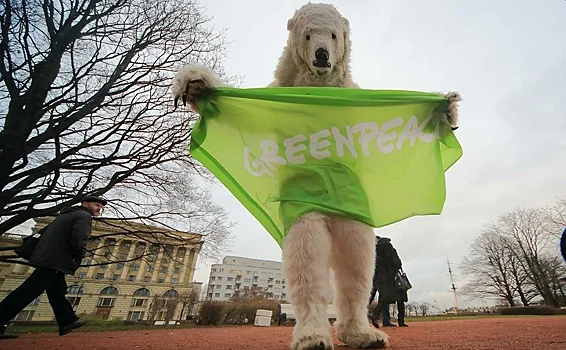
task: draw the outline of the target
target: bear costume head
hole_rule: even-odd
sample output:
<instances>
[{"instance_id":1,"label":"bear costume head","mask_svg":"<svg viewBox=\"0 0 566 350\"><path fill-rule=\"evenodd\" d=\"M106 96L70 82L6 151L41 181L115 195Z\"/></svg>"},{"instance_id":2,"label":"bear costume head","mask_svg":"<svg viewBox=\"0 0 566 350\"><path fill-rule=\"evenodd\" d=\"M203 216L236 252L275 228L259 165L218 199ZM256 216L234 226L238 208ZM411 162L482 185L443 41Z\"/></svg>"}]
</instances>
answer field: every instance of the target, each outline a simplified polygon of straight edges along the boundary
<instances>
[{"instance_id":1,"label":"bear costume head","mask_svg":"<svg viewBox=\"0 0 566 350\"><path fill-rule=\"evenodd\" d=\"M281 86L325 86L354 87L350 77L350 26L348 20L340 14L333 5L308 3L295 11L294 16L288 20L287 27L289 34L287 43L275 74L277 81L274 85Z\"/></svg>"}]
</instances>

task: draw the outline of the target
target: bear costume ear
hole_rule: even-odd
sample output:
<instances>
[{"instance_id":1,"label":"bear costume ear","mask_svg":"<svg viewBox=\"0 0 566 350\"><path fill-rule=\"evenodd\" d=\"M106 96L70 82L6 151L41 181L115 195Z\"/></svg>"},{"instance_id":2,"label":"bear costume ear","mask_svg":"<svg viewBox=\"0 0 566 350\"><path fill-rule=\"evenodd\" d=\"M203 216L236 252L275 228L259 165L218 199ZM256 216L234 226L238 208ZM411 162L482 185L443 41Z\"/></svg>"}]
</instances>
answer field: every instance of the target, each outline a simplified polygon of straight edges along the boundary
<instances>
[{"instance_id":1,"label":"bear costume ear","mask_svg":"<svg viewBox=\"0 0 566 350\"><path fill-rule=\"evenodd\" d=\"M287 25L287 30L290 31L292 30L294 23L294 18L292 18L288 20Z\"/></svg>"},{"instance_id":2,"label":"bear costume ear","mask_svg":"<svg viewBox=\"0 0 566 350\"><path fill-rule=\"evenodd\" d=\"M344 23L347 30L348 29L349 31L349 27L350 27L348 19L344 17L342 17Z\"/></svg>"}]
</instances>

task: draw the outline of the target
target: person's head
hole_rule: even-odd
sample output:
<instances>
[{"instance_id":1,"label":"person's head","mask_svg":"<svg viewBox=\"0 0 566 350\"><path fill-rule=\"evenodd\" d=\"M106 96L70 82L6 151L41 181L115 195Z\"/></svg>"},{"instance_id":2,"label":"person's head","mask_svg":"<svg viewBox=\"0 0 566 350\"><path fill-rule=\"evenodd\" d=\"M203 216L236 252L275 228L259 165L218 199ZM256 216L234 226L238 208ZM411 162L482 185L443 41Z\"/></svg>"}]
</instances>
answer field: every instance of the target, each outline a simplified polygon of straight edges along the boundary
<instances>
[{"instance_id":1,"label":"person's head","mask_svg":"<svg viewBox=\"0 0 566 350\"><path fill-rule=\"evenodd\" d=\"M96 217L100 215L104 207L107 203L108 202L104 199L96 196L86 196L86 197L82 199L82 205L86 208Z\"/></svg>"}]
</instances>

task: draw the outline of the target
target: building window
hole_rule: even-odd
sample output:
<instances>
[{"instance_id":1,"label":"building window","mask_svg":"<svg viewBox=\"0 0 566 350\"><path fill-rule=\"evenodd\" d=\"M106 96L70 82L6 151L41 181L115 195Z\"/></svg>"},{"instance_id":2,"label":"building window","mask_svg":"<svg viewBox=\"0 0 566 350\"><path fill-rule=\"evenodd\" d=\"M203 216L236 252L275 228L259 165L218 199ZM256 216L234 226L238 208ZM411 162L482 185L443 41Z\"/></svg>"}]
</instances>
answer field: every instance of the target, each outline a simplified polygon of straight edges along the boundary
<instances>
[{"instance_id":1,"label":"building window","mask_svg":"<svg viewBox=\"0 0 566 350\"><path fill-rule=\"evenodd\" d=\"M102 295L118 295L118 290L116 287L110 286L102 289L100 293Z\"/></svg>"},{"instance_id":2,"label":"building window","mask_svg":"<svg viewBox=\"0 0 566 350\"><path fill-rule=\"evenodd\" d=\"M79 305L81 298L82 297L70 296L69 296L65 298L68 300L72 307Z\"/></svg>"},{"instance_id":3,"label":"building window","mask_svg":"<svg viewBox=\"0 0 566 350\"><path fill-rule=\"evenodd\" d=\"M232 296L231 295L230 293L225 293L224 296L228 298Z\"/></svg>"},{"instance_id":4,"label":"building window","mask_svg":"<svg viewBox=\"0 0 566 350\"><path fill-rule=\"evenodd\" d=\"M179 293L175 290L173 289L171 289L167 291L162 295L165 297L171 297L175 298L179 297Z\"/></svg>"},{"instance_id":5,"label":"building window","mask_svg":"<svg viewBox=\"0 0 566 350\"><path fill-rule=\"evenodd\" d=\"M214 268L213 267L212 272L217 272L217 270L218 269Z\"/></svg>"},{"instance_id":6,"label":"building window","mask_svg":"<svg viewBox=\"0 0 566 350\"><path fill-rule=\"evenodd\" d=\"M132 306L133 307L142 307L146 306L146 303L147 299L133 299Z\"/></svg>"},{"instance_id":7,"label":"building window","mask_svg":"<svg viewBox=\"0 0 566 350\"><path fill-rule=\"evenodd\" d=\"M216 278L217 277L213 276L211 277L211 281L217 280L216 279Z\"/></svg>"},{"instance_id":8,"label":"building window","mask_svg":"<svg viewBox=\"0 0 566 350\"><path fill-rule=\"evenodd\" d=\"M215 297L220 297L220 293L215 293Z\"/></svg>"},{"instance_id":9,"label":"building window","mask_svg":"<svg viewBox=\"0 0 566 350\"><path fill-rule=\"evenodd\" d=\"M145 311L130 311L128 314L128 320L133 321L138 321L143 319Z\"/></svg>"},{"instance_id":10,"label":"building window","mask_svg":"<svg viewBox=\"0 0 566 350\"><path fill-rule=\"evenodd\" d=\"M103 279L104 277L104 273L97 273L96 275L96 279Z\"/></svg>"},{"instance_id":11,"label":"building window","mask_svg":"<svg viewBox=\"0 0 566 350\"><path fill-rule=\"evenodd\" d=\"M124 267L124 263L118 263L116 269L119 270L123 269Z\"/></svg>"},{"instance_id":12,"label":"building window","mask_svg":"<svg viewBox=\"0 0 566 350\"><path fill-rule=\"evenodd\" d=\"M28 321L32 320L35 310L24 310L22 311L16 315L15 320L18 321Z\"/></svg>"},{"instance_id":13,"label":"building window","mask_svg":"<svg viewBox=\"0 0 566 350\"><path fill-rule=\"evenodd\" d=\"M129 275L128 280L129 281L135 281L135 277L137 276L134 275Z\"/></svg>"},{"instance_id":14,"label":"building window","mask_svg":"<svg viewBox=\"0 0 566 350\"><path fill-rule=\"evenodd\" d=\"M222 276L218 276L218 280L223 280L223 277Z\"/></svg>"},{"instance_id":15,"label":"building window","mask_svg":"<svg viewBox=\"0 0 566 350\"><path fill-rule=\"evenodd\" d=\"M227 277L227 281L233 281L234 278L232 277Z\"/></svg>"},{"instance_id":16,"label":"building window","mask_svg":"<svg viewBox=\"0 0 566 350\"><path fill-rule=\"evenodd\" d=\"M178 278L172 278L172 284L177 284L178 282Z\"/></svg>"},{"instance_id":17,"label":"building window","mask_svg":"<svg viewBox=\"0 0 566 350\"><path fill-rule=\"evenodd\" d=\"M147 272L153 272L154 268L151 266L147 266L146 271Z\"/></svg>"},{"instance_id":18,"label":"building window","mask_svg":"<svg viewBox=\"0 0 566 350\"><path fill-rule=\"evenodd\" d=\"M131 266L131 271L138 271L139 269L139 265L136 264Z\"/></svg>"},{"instance_id":19,"label":"building window","mask_svg":"<svg viewBox=\"0 0 566 350\"><path fill-rule=\"evenodd\" d=\"M122 261L123 260L127 259L127 253L120 253L119 257Z\"/></svg>"},{"instance_id":20,"label":"building window","mask_svg":"<svg viewBox=\"0 0 566 350\"><path fill-rule=\"evenodd\" d=\"M133 294L135 296L150 296L151 292L146 288L139 288L141 289L137 289Z\"/></svg>"},{"instance_id":21,"label":"building window","mask_svg":"<svg viewBox=\"0 0 566 350\"><path fill-rule=\"evenodd\" d=\"M112 278L114 280L118 280L120 276L119 274L114 274Z\"/></svg>"},{"instance_id":22,"label":"building window","mask_svg":"<svg viewBox=\"0 0 566 350\"><path fill-rule=\"evenodd\" d=\"M165 279L163 278L159 278L158 281L158 283L164 283Z\"/></svg>"},{"instance_id":23,"label":"building window","mask_svg":"<svg viewBox=\"0 0 566 350\"><path fill-rule=\"evenodd\" d=\"M221 285L216 285L216 289L221 289Z\"/></svg>"},{"instance_id":24,"label":"building window","mask_svg":"<svg viewBox=\"0 0 566 350\"><path fill-rule=\"evenodd\" d=\"M178 273L176 274L180 273L180 269L181 271L180 267L175 267L174 269L174 273Z\"/></svg>"},{"instance_id":25,"label":"building window","mask_svg":"<svg viewBox=\"0 0 566 350\"><path fill-rule=\"evenodd\" d=\"M83 279L87 277L87 273L83 272L81 272L80 274L79 272L78 278Z\"/></svg>"},{"instance_id":26,"label":"building window","mask_svg":"<svg viewBox=\"0 0 566 350\"><path fill-rule=\"evenodd\" d=\"M104 307L113 307L116 299L114 298L100 298L98 302L97 306Z\"/></svg>"},{"instance_id":27,"label":"building window","mask_svg":"<svg viewBox=\"0 0 566 350\"><path fill-rule=\"evenodd\" d=\"M168 267L166 266L162 266L161 268L161 272L163 273L167 273L168 271Z\"/></svg>"},{"instance_id":28,"label":"building window","mask_svg":"<svg viewBox=\"0 0 566 350\"><path fill-rule=\"evenodd\" d=\"M83 289L81 285L75 284L67 288L67 293L70 294L79 294L83 292Z\"/></svg>"},{"instance_id":29,"label":"building window","mask_svg":"<svg viewBox=\"0 0 566 350\"><path fill-rule=\"evenodd\" d=\"M226 289L232 289L232 285L226 285Z\"/></svg>"},{"instance_id":30,"label":"building window","mask_svg":"<svg viewBox=\"0 0 566 350\"><path fill-rule=\"evenodd\" d=\"M143 281L146 282L150 282L151 278L151 276L144 276L144 277Z\"/></svg>"}]
</instances>

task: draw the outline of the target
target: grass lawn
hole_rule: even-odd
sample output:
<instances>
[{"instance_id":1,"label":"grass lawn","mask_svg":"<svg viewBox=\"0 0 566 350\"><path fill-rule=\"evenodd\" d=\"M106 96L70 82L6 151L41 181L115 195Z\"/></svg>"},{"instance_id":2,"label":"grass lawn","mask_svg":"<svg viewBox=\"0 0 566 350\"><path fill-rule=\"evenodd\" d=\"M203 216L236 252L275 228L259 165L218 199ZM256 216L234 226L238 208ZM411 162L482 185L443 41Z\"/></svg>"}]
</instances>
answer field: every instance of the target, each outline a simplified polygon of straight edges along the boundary
<instances>
[{"instance_id":1,"label":"grass lawn","mask_svg":"<svg viewBox=\"0 0 566 350\"><path fill-rule=\"evenodd\" d=\"M106 321L95 320L80 329L80 331L91 332L122 331L160 329L199 328L206 328L214 326L197 326L193 323L170 326L158 326L136 325L126 325L119 321ZM501 315L493 314L490 315L456 316L429 316L419 317L411 316L406 318L407 323L415 322L434 321L465 320L487 318L512 318L537 317L537 315ZM55 325L51 326L41 325L14 325L9 327L8 332L20 334L57 333L59 328ZM241 325L225 325L217 327L238 327ZM551 317L566 317L566 315L556 315ZM275 322L272 326L278 326Z\"/></svg>"}]
</instances>

